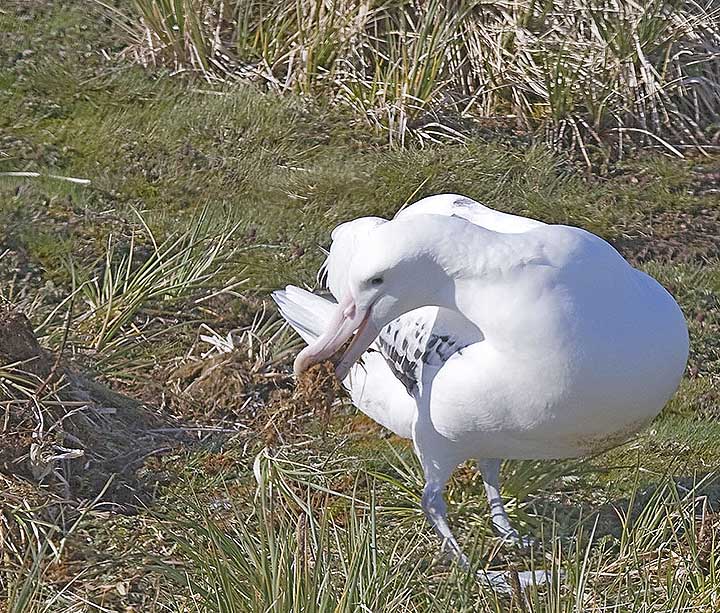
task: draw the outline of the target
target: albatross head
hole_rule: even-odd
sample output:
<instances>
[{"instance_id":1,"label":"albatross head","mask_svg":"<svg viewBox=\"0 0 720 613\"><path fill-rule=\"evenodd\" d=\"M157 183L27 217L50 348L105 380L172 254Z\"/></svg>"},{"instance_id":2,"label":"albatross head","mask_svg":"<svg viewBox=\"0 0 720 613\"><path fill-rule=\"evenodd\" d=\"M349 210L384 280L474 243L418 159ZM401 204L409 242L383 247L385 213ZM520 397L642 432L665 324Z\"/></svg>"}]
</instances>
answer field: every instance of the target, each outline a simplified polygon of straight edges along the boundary
<instances>
[{"instance_id":1,"label":"albatross head","mask_svg":"<svg viewBox=\"0 0 720 613\"><path fill-rule=\"evenodd\" d=\"M352 337L352 341L337 364L336 373L341 380L347 375L351 367L374 341L384 326L405 313L420 307L430 305L442 306L449 302L452 292L451 278L436 259L437 241L447 241L449 237L433 235L429 219L419 224L417 218L411 221L394 220L371 230L355 251L349 270L347 287L324 334L299 353L293 366L297 376L314 364L330 358Z\"/></svg>"}]
</instances>

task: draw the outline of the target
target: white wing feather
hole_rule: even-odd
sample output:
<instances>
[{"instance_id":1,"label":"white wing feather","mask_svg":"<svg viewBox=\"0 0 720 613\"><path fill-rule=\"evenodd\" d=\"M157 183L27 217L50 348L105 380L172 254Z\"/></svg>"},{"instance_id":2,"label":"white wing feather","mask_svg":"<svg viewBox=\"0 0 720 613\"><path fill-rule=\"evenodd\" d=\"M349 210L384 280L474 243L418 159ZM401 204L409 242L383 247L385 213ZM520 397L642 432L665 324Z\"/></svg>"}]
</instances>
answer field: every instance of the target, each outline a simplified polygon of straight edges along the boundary
<instances>
[{"instance_id":1,"label":"white wing feather","mask_svg":"<svg viewBox=\"0 0 720 613\"><path fill-rule=\"evenodd\" d=\"M427 197L400 211L395 218L399 218L422 214L433 214L460 217L474 224L495 232L506 233L521 233L547 224L545 224L537 220L496 211L465 196L454 194L444 194Z\"/></svg>"}]
</instances>

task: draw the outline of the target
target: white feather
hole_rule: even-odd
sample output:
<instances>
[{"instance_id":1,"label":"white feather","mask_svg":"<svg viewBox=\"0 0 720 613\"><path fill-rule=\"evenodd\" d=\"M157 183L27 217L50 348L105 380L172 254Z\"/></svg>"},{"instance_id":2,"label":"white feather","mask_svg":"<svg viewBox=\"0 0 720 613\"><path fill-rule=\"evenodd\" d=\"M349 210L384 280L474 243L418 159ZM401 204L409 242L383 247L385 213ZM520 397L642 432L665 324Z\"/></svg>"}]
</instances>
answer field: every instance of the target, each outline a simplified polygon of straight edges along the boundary
<instances>
[{"instance_id":1,"label":"white feather","mask_svg":"<svg viewBox=\"0 0 720 613\"><path fill-rule=\"evenodd\" d=\"M272 293L272 297L278 306L282 316L299 335L309 344L315 341L323 332L332 316L335 303L295 286L289 285L283 290L279 290Z\"/></svg>"}]
</instances>

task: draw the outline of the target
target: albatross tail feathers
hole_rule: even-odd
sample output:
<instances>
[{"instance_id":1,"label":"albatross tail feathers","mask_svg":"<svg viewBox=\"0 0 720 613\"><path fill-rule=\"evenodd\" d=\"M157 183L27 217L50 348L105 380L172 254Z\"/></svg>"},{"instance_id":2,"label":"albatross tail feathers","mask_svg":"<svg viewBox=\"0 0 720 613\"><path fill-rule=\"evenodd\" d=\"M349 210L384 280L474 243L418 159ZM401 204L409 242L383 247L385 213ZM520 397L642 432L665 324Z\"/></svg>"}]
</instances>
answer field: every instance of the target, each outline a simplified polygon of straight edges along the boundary
<instances>
[{"instance_id":1,"label":"albatross tail feathers","mask_svg":"<svg viewBox=\"0 0 720 613\"><path fill-rule=\"evenodd\" d=\"M273 299L278 306L282 316L307 344L313 343L325 331L334 311L336 303L298 287L290 285L283 290L279 290L272 293Z\"/></svg>"}]
</instances>

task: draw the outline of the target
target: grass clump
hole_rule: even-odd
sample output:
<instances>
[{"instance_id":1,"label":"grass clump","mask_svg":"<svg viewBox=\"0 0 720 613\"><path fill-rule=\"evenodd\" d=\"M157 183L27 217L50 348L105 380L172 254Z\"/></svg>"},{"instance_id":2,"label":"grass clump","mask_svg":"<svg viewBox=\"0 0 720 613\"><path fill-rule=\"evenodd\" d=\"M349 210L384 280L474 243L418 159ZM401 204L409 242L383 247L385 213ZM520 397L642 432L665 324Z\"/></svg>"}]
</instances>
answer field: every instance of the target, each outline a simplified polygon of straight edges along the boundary
<instances>
[{"instance_id":1,"label":"grass clump","mask_svg":"<svg viewBox=\"0 0 720 613\"><path fill-rule=\"evenodd\" d=\"M222 229L208 229L207 209L203 209L187 230L170 236L161 242L157 241L141 217L140 222L148 234L146 241L151 245L137 246L134 232L121 255L117 253L118 248L111 235L108 239L103 265L98 273L85 282L79 282L79 292L87 308L75 320L79 326L88 330L88 342L96 352L114 353L128 338L120 333L128 330L142 308L151 303L162 303L189 297L200 299L202 290L217 286L216 278L220 275L231 253L228 243L238 226ZM233 285L239 284L233 278Z\"/></svg>"},{"instance_id":2,"label":"grass clump","mask_svg":"<svg viewBox=\"0 0 720 613\"><path fill-rule=\"evenodd\" d=\"M658 0L640 4L629 0L554 2L486 2L479 0L414 2L287 0L271 3L260 0L181 0L135 0L129 13L118 18L131 36L130 53L141 63L194 71L210 80L251 79L272 90L326 98L351 109L396 144L463 138L473 120L492 119L527 130L541 130L552 145L580 154L590 163L589 150L620 154L628 142L662 147L680 156L682 145L717 144L720 101L720 19L717 11L701 3Z\"/></svg>"},{"instance_id":3,"label":"grass clump","mask_svg":"<svg viewBox=\"0 0 720 613\"><path fill-rule=\"evenodd\" d=\"M488 518L483 519L464 536L472 546L472 557L480 568L511 571L529 568L550 570L554 576L552 584L524 593L497 594L468 573L437 556L437 545L421 514L379 502L388 488L404 488L405 476L390 469L379 481L364 481L362 470L343 488L337 476L347 474L349 467L334 459L317 468L265 450L255 459L256 496L250 504L211 508L197 497L191 508L191 522L180 516L168 526L190 564L183 572L173 571L174 579L188 587L201 611L314 611L401 610L412 611L563 612L711 610L717 601L718 570L714 560L720 524L702 492L713 486L712 474L681 485L667 473L651 489L643 485L638 471L626 500L597 506L575 522L570 538L560 537L551 521L545 520L545 546L533 556L517 556L496 547L492 540L476 534Z\"/></svg>"},{"instance_id":4,"label":"grass clump","mask_svg":"<svg viewBox=\"0 0 720 613\"><path fill-rule=\"evenodd\" d=\"M190 525L180 517L170 528L180 544L181 550L193 562L186 574L174 573L179 581L186 584L202 610L224 612L241 611L357 611L360 606L374 611L402 607L411 601L411 586L418 578L422 563L411 554L425 536L406 529L393 550L386 555L378 550L379 522L374 502L359 509L351 498L339 522L329 511L319 512L318 506L330 505L331 497L326 494L295 488L286 479L277 484L278 491L271 486L273 469L261 453L255 464L256 477L262 482L251 510L233 507L210 515L201 504L193 509L200 517Z\"/></svg>"}]
</instances>

